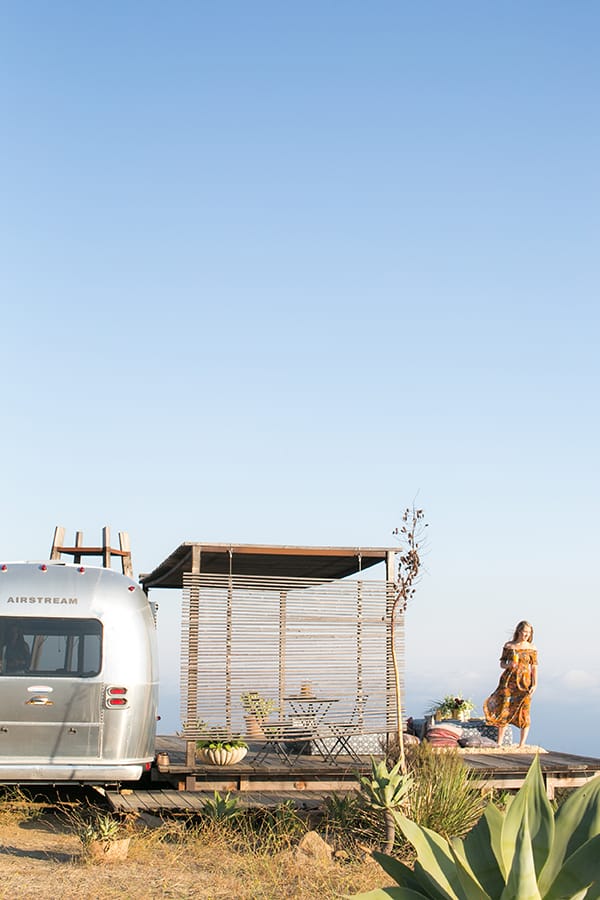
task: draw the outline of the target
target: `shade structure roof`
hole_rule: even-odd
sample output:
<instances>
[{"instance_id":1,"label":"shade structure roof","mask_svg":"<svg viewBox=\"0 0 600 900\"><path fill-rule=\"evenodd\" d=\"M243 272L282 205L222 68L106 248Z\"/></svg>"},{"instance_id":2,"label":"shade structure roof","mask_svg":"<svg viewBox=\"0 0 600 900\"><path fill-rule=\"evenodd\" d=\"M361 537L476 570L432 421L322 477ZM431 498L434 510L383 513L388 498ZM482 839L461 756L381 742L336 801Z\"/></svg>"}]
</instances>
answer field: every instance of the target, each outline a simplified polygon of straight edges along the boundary
<instances>
[{"instance_id":1,"label":"shade structure roof","mask_svg":"<svg viewBox=\"0 0 600 900\"><path fill-rule=\"evenodd\" d=\"M201 572L207 574L227 574L319 579L326 580L343 578L355 574L387 559L388 554L398 552L398 547L387 548L282 546L186 542L180 545L150 573L141 574L140 579L145 589L156 588L183 588L183 573L192 571L193 559L199 557Z\"/></svg>"}]
</instances>

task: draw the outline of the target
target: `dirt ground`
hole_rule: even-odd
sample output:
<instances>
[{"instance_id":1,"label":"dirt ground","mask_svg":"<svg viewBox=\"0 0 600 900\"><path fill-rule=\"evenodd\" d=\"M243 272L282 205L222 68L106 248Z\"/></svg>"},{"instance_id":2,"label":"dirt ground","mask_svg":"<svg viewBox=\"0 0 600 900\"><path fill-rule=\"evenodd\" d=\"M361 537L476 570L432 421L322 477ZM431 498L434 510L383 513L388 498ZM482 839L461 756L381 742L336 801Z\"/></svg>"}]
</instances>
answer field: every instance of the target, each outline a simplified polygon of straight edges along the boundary
<instances>
[{"instance_id":1,"label":"dirt ground","mask_svg":"<svg viewBox=\"0 0 600 900\"><path fill-rule=\"evenodd\" d=\"M335 898L389 883L376 863L370 858L357 863L335 861L324 868L316 865L299 867L290 851L271 857L256 857L229 852L226 846L176 844L164 845L145 833L133 834L128 857L125 861L108 864L90 861L82 852L82 844L65 818L53 811L45 811L33 818L0 822L0 897L21 900L66 900L103 898L198 898L202 900L255 900Z\"/></svg>"}]
</instances>

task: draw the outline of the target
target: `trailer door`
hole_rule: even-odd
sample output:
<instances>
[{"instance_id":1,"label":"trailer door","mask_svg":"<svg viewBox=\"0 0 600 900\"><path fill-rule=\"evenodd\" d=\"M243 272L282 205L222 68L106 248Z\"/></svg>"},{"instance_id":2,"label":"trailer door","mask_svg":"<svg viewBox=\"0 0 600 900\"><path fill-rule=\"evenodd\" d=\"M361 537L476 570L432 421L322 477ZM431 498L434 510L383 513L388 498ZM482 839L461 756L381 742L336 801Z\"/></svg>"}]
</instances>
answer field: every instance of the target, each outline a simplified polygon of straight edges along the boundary
<instances>
[{"instance_id":1,"label":"trailer door","mask_svg":"<svg viewBox=\"0 0 600 900\"><path fill-rule=\"evenodd\" d=\"M98 620L42 617L6 617L0 621L0 715L2 722L0 729L0 753L2 757L66 762L101 757L101 739L102 685L99 678L102 654L102 625Z\"/></svg>"}]
</instances>

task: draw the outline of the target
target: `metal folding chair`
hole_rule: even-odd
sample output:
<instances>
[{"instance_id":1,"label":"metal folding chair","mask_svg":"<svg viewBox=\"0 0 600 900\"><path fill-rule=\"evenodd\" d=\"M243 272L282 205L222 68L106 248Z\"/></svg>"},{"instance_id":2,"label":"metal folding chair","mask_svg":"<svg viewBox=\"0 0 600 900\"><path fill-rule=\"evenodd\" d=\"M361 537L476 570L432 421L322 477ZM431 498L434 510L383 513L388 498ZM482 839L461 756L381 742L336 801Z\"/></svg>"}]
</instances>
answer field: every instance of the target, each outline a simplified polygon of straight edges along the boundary
<instances>
[{"instance_id":1,"label":"metal folding chair","mask_svg":"<svg viewBox=\"0 0 600 900\"><path fill-rule=\"evenodd\" d=\"M352 712L348 720L344 722L337 722L333 720L322 724L320 732L321 741L325 741L326 737L333 739L331 743L327 742L327 750L330 761L335 762L340 755L348 756L355 762L362 762L360 755L352 747L351 740L353 736L361 733L362 718L363 708L368 698L363 695L355 704ZM323 727L327 728L327 735L322 731Z\"/></svg>"},{"instance_id":2,"label":"metal folding chair","mask_svg":"<svg viewBox=\"0 0 600 900\"><path fill-rule=\"evenodd\" d=\"M270 753L274 753L291 768L295 765L300 756L313 739L314 732L305 727L285 721L270 723L262 723L262 729L265 736L264 744L254 759L254 763L260 763L265 760Z\"/></svg>"}]
</instances>

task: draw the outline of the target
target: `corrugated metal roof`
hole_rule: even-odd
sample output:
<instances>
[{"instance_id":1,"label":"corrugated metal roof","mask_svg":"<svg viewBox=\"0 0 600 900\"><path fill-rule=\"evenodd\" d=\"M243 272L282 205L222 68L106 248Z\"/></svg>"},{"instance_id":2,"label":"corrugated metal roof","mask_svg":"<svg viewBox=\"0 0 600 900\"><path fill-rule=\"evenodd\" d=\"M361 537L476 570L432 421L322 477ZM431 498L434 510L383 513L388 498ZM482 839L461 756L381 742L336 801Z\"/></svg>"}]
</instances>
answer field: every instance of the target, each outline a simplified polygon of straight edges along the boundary
<instances>
[{"instance_id":1,"label":"corrugated metal roof","mask_svg":"<svg viewBox=\"0 0 600 900\"><path fill-rule=\"evenodd\" d=\"M398 553L398 547L389 548L281 546L184 542L151 572L139 575L144 588L183 588L183 572L191 572L194 549L200 553L200 571L205 574L225 574L248 575L322 579L323 581L343 578L385 561L388 553Z\"/></svg>"}]
</instances>

